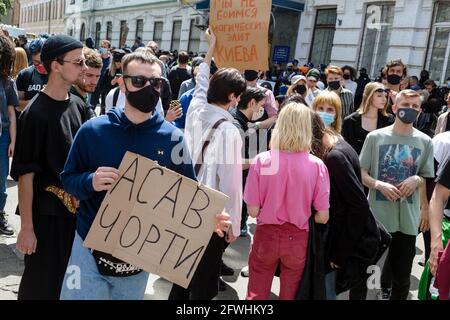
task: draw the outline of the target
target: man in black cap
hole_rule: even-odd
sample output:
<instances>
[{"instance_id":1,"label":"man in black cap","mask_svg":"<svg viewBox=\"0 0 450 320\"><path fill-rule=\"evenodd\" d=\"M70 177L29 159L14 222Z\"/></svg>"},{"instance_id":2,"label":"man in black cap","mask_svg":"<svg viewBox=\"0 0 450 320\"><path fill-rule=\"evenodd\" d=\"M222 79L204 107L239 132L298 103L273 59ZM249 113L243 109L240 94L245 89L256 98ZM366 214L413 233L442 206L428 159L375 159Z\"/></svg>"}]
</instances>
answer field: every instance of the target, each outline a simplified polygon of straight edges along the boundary
<instances>
[{"instance_id":1,"label":"man in black cap","mask_svg":"<svg viewBox=\"0 0 450 320\"><path fill-rule=\"evenodd\" d=\"M44 45L41 52L41 59L48 74L48 85L32 99L29 105L22 113L19 124L11 175L18 182L19 204L21 226L16 245L18 250L25 255L25 268L19 288L18 299L43 299L47 300L58 299L73 241L75 226L76 199L64 191L59 175L62 171L75 134L87 117L86 107L81 99L69 93L70 88L86 69L85 58L82 52L83 44L71 37L60 34L49 38Z\"/></svg>"}]
</instances>

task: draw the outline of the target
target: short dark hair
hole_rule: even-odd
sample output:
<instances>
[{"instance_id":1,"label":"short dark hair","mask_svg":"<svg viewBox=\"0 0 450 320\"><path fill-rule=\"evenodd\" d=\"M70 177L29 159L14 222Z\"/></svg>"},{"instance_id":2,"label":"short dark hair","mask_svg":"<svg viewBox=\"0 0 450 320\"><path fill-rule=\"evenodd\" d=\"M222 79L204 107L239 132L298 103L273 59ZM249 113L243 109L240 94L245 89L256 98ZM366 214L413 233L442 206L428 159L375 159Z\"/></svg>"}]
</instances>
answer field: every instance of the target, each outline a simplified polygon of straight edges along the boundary
<instances>
[{"instance_id":1,"label":"short dark hair","mask_svg":"<svg viewBox=\"0 0 450 320\"><path fill-rule=\"evenodd\" d=\"M210 81L210 85L207 94L207 99L208 103L222 104L226 104L230 102L229 95L233 93L237 97L241 95L245 91L246 87L246 83L244 78L238 70L233 68L221 68L211 77Z\"/></svg>"},{"instance_id":2,"label":"short dark hair","mask_svg":"<svg viewBox=\"0 0 450 320\"><path fill-rule=\"evenodd\" d=\"M258 103L264 99L265 99L266 95L265 94L265 89L264 89L257 87L247 87L245 91L242 94L240 98L240 102L238 104L237 109L240 110L246 110L248 107L248 105L253 98Z\"/></svg>"},{"instance_id":3,"label":"short dark hair","mask_svg":"<svg viewBox=\"0 0 450 320\"><path fill-rule=\"evenodd\" d=\"M130 54L125 55L122 59L122 68L124 73L125 73L129 64L133 61L138 61L145 64L156 64L159 66L159 61L155 56L147 54L146 53L141 51L137 51Z\"/></svg>"},{"instance_id":4,"label":"short dark hair","mask_svg":"<svg viewBox=\"0 0 450 320\"><path fill-rule=\"evenodd\" d=\"M179 63L184 64L188 63L189 59L189 54L187 52L183 51L181 51L178 56L178 59Z\"/></svg>"},{"instance_id":5,"label":"short dark hair","mask_svg":"<svg viewBox=\"0 0 450 320\"><path fill-rule=\"evenodd\" d=\"M397 66L401 66L403 69L403 76L406 77L407 75L407 67L400 58L396 60L392 60L388 62L385 66L383 70L383 74L386 78L388 75L388 73L389 69Z\"/></svg>"},{"instance_id":6,"label":"short dark hair","mask_svg":"<svg viewBox=\"0 0 450 320\"><path fill-rule=\"evenodd\" d=\"M258 77L258 72L254 70L245 70L244 72L244 76L246 81L253 81L257 79Z\"/></svg>"},{"instance_id":7,"label":"short dark hair","mask_svg":"<svg viewBox=\"0 0 450 320\"><path fill-rule=\"evenodd\" d=\"M56 61L61 64L65 63L62 61L65 59L66 53L52 60L41 61L44 67L47 72L48 76L51 74L51 65L53 61Z\"/></svg>"},{"instance_id":8,"label":"short dark hair","mask_svg":"<svg viewBox=\"0 0 450 320\"><path fill-rule=\"evenodd\" d=\"M431 85L432 87L436 87L436 84L434 80L430 79L429 79L424 82L424 86Z\"/></svg>"}]
</instances>

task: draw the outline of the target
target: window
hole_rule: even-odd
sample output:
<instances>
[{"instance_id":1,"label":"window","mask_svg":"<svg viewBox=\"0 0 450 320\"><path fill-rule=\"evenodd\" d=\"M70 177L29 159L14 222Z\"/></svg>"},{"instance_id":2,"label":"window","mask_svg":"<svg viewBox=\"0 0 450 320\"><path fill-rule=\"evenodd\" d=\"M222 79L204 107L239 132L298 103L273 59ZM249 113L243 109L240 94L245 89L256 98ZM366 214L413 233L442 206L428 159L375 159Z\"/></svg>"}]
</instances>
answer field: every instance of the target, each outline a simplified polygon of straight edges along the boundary
<instances>
[{"instance_id":1,"label":"window","mask_svg":"<svg viewBox=\"0 0 450 320\"><path fill-rule=\"evenodd\" d=\"M143 34L144 23L143 19L138 19L136 22L136 29L135 38L140 37L142 40Z\"/></svg>"},{"instance_id":2,"label":"window","mask_svg":"<svg viewBox=\"0 0 450 320\"><path fill-rule=\"evenodd\" d=\"M386 62L388 52L394 17L394 11L395 3L390 4L371 4L367 5L363 38L359 60L359 68L366 68L370 77L373 78L377 77L380 69L384 67Z\"/></svg>"},{"instance_id":3,"label":"window","mask_svg":"<svg viewBox=\"0 0 450 320\"><path fill-rule=\"evenodd\" d=\"M159 46L162 40L163 28L163 22L155 22L154 25L153 41L155 41Z\"/></svg>"},{"instance_id":4,"label":"window","mask_svg":"<svg viewBox=\"0 0 450 320\"><path fill-rule=\"evenodd\" d=\"M430 40L426 67L430 73L430 78L442 84L450 75L450 3L448 2L439 1L435 5L435 14L433 18L432 35Z\"/></svg>"},{"instance_id":5,"label":"window","mask_svg":"<svg viewBox=\"0 0 450 320\"><path fill-rule=\"evenodd\" d=\"M122 20L121 22L120 20L120 31L119 48L125 47L123 46L126 44L126 40L128 33L128 29L127 22L126 20Z\"/></svg>"},{"instance_id":6,"label":"window","mask_svg":"<svg viewBox=\"0 0 450 320\"><path fill-rule=\"evenodd\" d=\"M182 22L180 21L174 21L173 23L171 47L171 51L177 50L178 52L180 44L181 30Z\"/></svg>"},{"instance_id":7,"label":"window","mask_svg":"<svg viewBox=\"0 0 450 320\"><path fill-rule=\"evenodd\" d=\"M101 29L101 23L99 22L96 23L95 40L95 46L97 49L100 45Z\"/></svg>"},{"instance_id":8,"label":"window","mask_svg":"<svg viewBox=\"0 0 450 320\"><path fill-rule=\"evenodd\" d=\"M194 18L190 24L190 31L189 38L188 51L197 53L199 52L200 44L201 31L200 29L196 27L196 23Z\"/></svg>"},{"instance_id":9,"label":"window","mask_svg":"<svg viewBox=\"0 0 450 320\"><path fill-rule=\"evenodd\" d=\"M80 31L80 41L84 42L85 40L85 25L86 24L82 23Z\"/></svg>"},{"instance_id":10,"label":"window","mask_svg":"<svg viewBox=\"0 0 450 320\"><path fill-rule=\"evenodd\" d=\"M106 40L111 41L112 37L112 22L110 21L107 22L106 36Z\"/></svg>"},{"instance_id":11,"label":"window","mask_svg":"<svg viewBox=\"0 0 450 320\"><path fill-rule=\"evenodd\" d=\"M324 64L328 65L330 61L331 56L331 52L334 39L335 29L337 14L336 9L321 9L317 11L316 18L313 37L312 45L309 57L309 61L314 63L315 65Z\"/></svg>"},{"instance_id":12,"label":"window","mask_svg":"<svg viewBox=\"0 0 450 320\"><path fill-rule=\"evenodd\" d=\"M59 18L63 18L64 17L66 2L66 0L62 0L61 9L60 13Z\"/></svg>"}]
</instances>

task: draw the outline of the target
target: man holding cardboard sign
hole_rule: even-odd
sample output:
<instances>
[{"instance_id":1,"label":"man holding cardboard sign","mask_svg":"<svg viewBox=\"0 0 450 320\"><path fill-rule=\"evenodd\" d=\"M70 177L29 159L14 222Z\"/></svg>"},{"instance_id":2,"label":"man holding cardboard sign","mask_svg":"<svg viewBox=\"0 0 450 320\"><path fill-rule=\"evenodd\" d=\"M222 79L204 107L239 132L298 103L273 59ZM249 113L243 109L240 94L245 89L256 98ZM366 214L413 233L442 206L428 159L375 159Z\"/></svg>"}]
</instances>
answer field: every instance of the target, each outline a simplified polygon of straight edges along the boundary
<instances>
[{"instance_id":1,"label":"man holding cardboard sign","mask_svg":"<svg viewBox=\"0 0 450 320\"><path fill-rule=\"evenodd\" d=\"M130 249L138 254L151 255L155 244L166 247L166 251L154 259L159 259L161 269L168 268L164 263L171 263L182 269L190 263L188 271L181 274L189 279L203 250L182 229L182 223L187 228L198 227L201 214L194 214L204 208L197 201L206 202L205 198L198 200L186 186L185 177L195 179L193 168L181 132L164 120L160 114L154 111L159 99L162 82L161 70L156 58L140 53L133 53L123 59L124 76L119 81L121 90L126 96L125 109L113 109L105 116L94 119L81 128L75 139L61 177L65 188L80 200L80 207L77 213L77 229L69 263L60 299L143 299L149 273L140 270L156 270L136 258L130 259ZM212 230L219 221L221 229L227 229L227 214L221 214L216 220L204 218ZM180 205L186 197L192 201L193 206L188 208ZM173 179L163 178L169 176L169 171L142 157L152 159L162 166L173 171L170 175ZM95 251L83 247L84 239ZM129 154L124 158L128 150L137 153L144 157ZM149 223L151 216L157 216L159 220ZM179 223L179 229L175 229L171 219ZM119 259L132 260L131 265ZM223 232L217 229L218 234L223 236ZM103 203L107 191L109 196ZM178 177L174 183L174 174ZM184 249L175 251L175 247Z\"/></svg>"}]
</instances>

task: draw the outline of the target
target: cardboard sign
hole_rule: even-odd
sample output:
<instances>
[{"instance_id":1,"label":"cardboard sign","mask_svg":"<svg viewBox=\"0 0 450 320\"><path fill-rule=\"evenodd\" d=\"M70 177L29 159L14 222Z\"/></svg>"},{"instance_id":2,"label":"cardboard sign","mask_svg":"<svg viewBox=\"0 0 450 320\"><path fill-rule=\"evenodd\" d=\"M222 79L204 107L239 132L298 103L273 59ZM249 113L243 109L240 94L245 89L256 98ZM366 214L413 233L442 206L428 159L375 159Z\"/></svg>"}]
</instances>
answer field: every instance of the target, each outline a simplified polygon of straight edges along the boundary
<instances>
[{"instance_id":1,"label":"cardboard sign","mask_svg":"<svg viewBox=\"0 0 450 320\"><path fill-rule=\"evenodd\" d=\"M259 70L263 71L268 70L268 57L269 53L268 34L272 0L210 0L210 25L217 38L216 49L214 55L216 64L220 67L233 67L239 70Z\"/></svg>"},{"instance_id":2,"label":"cardboard sign","mask_svg":"<svg viewBox=\"0 0 450 320\"><path fill-rule=\"evenodd\" d=\"M183 287L187 288L214 231L215 215L222 212L228 199L226 195L202 185L177 173L160 166L156 162L130 152L126 152L119 169L121 176L108 192L98 212L84 243L85 247L112 254L113 256L148 272L156 274Z\"/></svg>"}]
</instances>

